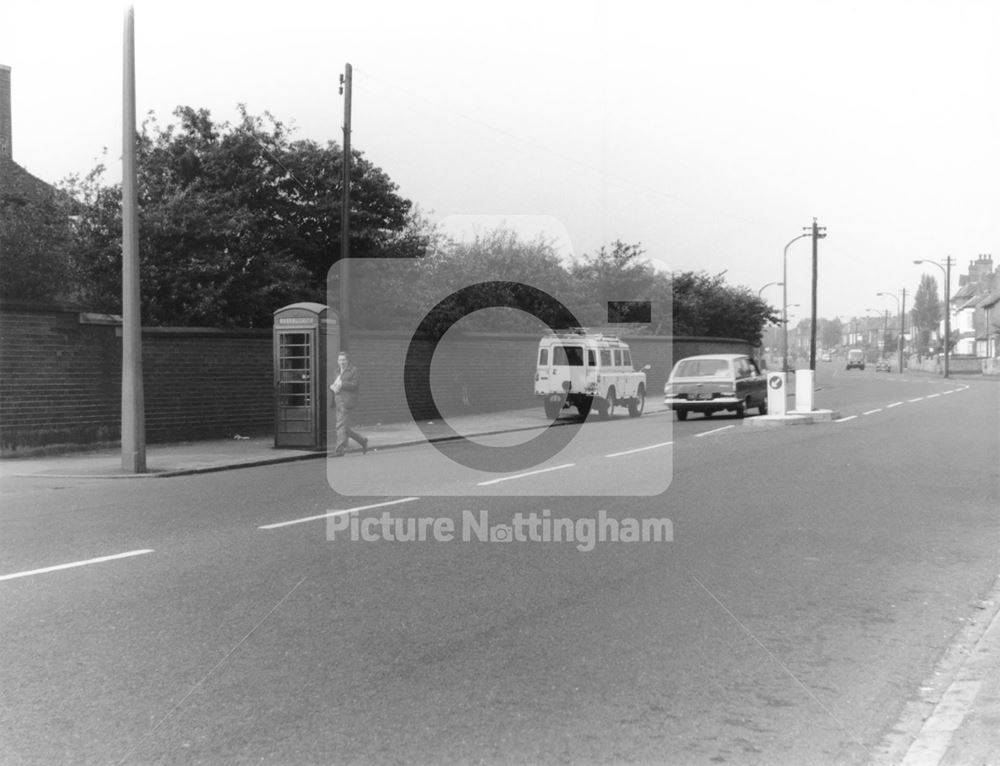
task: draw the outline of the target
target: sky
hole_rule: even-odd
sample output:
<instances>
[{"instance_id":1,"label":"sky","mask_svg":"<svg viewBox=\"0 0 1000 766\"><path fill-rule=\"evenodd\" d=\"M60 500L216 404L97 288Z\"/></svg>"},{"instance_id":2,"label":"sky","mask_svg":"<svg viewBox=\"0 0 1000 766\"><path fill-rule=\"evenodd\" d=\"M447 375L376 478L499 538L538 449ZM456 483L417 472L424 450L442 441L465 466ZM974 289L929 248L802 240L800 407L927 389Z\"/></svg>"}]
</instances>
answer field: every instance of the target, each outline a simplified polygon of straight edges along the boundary
<instances>
[{"instance_id":1,"label":"sky","mask_svg":"<svg viewBox=\"0 0 1000 766\"><path fill-rule=\"evenodd\" d=\"M269 112L305 139L342 141L343 99L337 88L346 63L353 67L352 146L385 171L427 216L453 234L506 224L530 237L544 232L568 255L580 256L615 242L639 243L660 268L722 273L728 284L750 287L780 309L784 248L816 220L828 234L818 245L818 316L847 318L896 310L904 287L911 297L925 271L943 283L941 270L912 260L956 258L952 284L981 253L1000 261L1000 4L992 0L829 0L789 0L505 2L239 2L135 0L137 119L151 112L165 125L178 105L208 109L216 121L235 121L240 102L253 114ZM123 29L128 4L98 0L7 0L0 8L0 63L12 67L13 159L38 177L53 183L105 162L109 180L120 178ZM811 241L803 237L787 247L787 300L792 323L811 314Z\"/></svg>"}]
</instances>

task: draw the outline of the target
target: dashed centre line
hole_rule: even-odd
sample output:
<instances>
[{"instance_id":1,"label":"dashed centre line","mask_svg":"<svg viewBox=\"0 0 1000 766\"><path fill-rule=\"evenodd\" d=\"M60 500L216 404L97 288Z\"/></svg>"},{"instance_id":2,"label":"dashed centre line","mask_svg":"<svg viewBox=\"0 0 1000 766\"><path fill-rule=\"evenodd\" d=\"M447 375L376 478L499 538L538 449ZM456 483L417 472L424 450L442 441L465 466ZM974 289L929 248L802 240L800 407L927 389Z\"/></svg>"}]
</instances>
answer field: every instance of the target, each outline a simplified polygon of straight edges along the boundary
<instances>
[{"instance_id":1,"label":"dashed centre line","mask_svg":"<svg viewBox=\"0 0 1000 766\"><path fill-rule=\"evenodd\" d=\"M907 400L908 402L912 403L921 401L926 397L919 397Z\"/></svg>"},{"instance_id":2,"label":"dashed centre line","mask_svg":"<svg viewBox=\"0 0 1000 766\"><path fill-rule=\"evenodd\" d=\"M882 408L878 408L870 410L869 410L862 413L864 415L869 415L877 413L882 411Z\"/></svg>"},{"instance_id":3,"label":"dashed centre line","mask_svg":"<svg viewBox=\"0 0 1000 766\"><path fill-rule=\"evenodd\" d=\"M699 433L693 435L696 437L701 437L716 433L733 428L733 425L729 425Z\"/></svg>"},{"instance_id":4,"label":"dashed centre line","mask_svg":"<svg viewBox=\"0 0 1000 766\"><path fill-rule=\"evenodd\" d=\"M605 458L612 458L637 453L662 447L672 445L674 441L660 443L646 446L614 453L606 454Z\"/></svg>"},{"instance_id":5,"label":"dashed centre line","mask_svg":"<svg viewBox=\"0 0 1000 766\"><path fill-rule=\"evenodd\" d=\"M366 510L405 503L414 501L420 499L417 497L407 497L384 502L361 506L353 508L327 512L327 513L264 525L259 526L258 529L265 530L269 530L332 517L347 514L360 512Z\"/></svg>"},{"instance_id":6,"label":"dashed centre line","mask_svg":"<svg viewBox=\"0 0 1000 766\"><path fill-rule=\"evenodd\" d=\"M575 463L568 463L562 465L545 468L504 477L502 477L477 483L477 486L487 486L503 482L522 478L575 466Z\"/></svg>"},{"instance_id":7,"label":"dashed centre line","mask_svg":"<svg viewBox=\"0 0 1000 766\"><path fill-rule=\"evenodd\" d=\"M890 409L901 405L904 403L902 401L898 401L893 403L886 405L886 409Z\"/></svg>"},{"instance_id":8,"label":"dashed centre line","mask_svg":"<svg viewBox=\"0 0 1000 766\"><path fill-rule=\"evenodd\" d=\"M154 549L140 549L117 554L62 564L36 569L23 571L0 576L0 581L10 580L25 577L106 562L152 553Z\"/></svg>"}]
</instances>

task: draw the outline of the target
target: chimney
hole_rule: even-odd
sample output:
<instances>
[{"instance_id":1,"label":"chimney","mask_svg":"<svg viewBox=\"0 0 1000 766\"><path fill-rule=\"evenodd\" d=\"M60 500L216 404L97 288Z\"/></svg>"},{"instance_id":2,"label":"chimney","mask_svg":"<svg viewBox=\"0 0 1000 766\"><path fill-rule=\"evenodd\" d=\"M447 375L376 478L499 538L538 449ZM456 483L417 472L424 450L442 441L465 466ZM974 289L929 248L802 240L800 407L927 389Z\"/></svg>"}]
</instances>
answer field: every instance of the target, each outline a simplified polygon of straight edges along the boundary
<instances>
[{"instance_id":1,"label":"chimney","mask_svg":"<svg viewBox=\"0 0 1000 766\"><path fill-rule=\"evenodd\" d=\"M0 65L0 159L12 160L12 123L11 100L11 67L4 65Z\"/></svg>"}]
</instances>

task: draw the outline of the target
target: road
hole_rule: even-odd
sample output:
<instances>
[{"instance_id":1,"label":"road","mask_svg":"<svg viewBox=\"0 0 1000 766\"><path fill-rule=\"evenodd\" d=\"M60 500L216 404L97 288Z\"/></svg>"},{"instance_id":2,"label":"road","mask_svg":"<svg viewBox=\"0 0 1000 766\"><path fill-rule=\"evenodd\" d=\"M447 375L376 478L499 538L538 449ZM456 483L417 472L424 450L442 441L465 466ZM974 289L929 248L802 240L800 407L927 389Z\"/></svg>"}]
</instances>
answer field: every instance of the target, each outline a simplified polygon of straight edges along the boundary
<instances>
[{"instance_id":1,"label":"road","mask_svg":"<svg viewBox=\"0 0 1000 766\"><path fill-rule=\"evenodd\" d=\"M0 577L116 554L134 554L85 566L0 579L0 754L4 763L677 763L815 764L872 762L888 733L997 578L1000 531L1000 410L996 383L852 372L825 365L819 369L816 405L839 410L841 422L774 429L749 428L726 415L675 422L652 402L646 416L557 428L575 436L563 451L544 460L540 442L520 443L512 454L536 466L483 479L424 446L328 461L312 461L154 481L66 480L58 489L25 480L3 486ZM623 529L629 520L669 519L672 539L659 542L484 542L460 539L470 516L508 535L527 516L570 521L597 519L602 511ZM452 538L411 542L350 539L348 524L385 515L397 520L425 518L456 531ZM490 444L523 442L525 435L506 435ZM459 460L471 445L447 446ZM330 485L366 489L348 496Z\"/></svg>"}]
</instances>

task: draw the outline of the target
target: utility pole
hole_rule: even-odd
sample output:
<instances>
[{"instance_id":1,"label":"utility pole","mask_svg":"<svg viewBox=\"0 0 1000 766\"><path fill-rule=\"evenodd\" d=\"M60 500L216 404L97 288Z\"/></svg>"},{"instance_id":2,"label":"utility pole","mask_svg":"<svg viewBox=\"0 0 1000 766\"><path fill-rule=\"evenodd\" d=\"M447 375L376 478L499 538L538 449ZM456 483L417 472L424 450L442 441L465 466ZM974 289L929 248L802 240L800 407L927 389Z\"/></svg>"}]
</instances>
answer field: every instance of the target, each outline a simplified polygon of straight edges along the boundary
<instances>
[{"instance_id":1,"label":"utility pole","mask_svg":"<svg viewBox=\"0 0 1000 766\"><path fill-rule=\"evenodd\" d=\"M146 473L146 451L142 362L137 194L135 98L134 11L130 6L126 12L124 29L123 102L122 258L122 372L121 395L121 461L123 472Z\"/></svg>"},{"instance_id":2,"label":"utility pole","mask_svg":"<svg viewBox=\"0 0 1000 766\"><path fill-rule=\"evenodd\" d=\"M345 351L349 349L349 330L350 308L349 281L350 188L351 170L351 108L352 86L352 66L347 62L345 72L341 75L339 93L344 96L343 153L342 168L341 245L339 272L340 316L339 320L340 334L340 348Z\"/></svg>"},{"instance_id":3,"label":"utility pole","mask_svg":"<svg viewBox=\"0 0 1000 766\"><path fill-rule=\"evenodd\" d=\"M944 319L945 323L944 330L945 334L944 351L944 378L949 378L950 336L950 274L952 263L952 259L950 255L946 257L946 263L944 303Z\"/></svg>"},{"instance_id":4,"label":"utility pole","mask_svg":"<svg viewBox=\"0 0 1000 766\"><path fill-rule=\"evenodd\" d=\"M812 247L812 300L810 354L810 370L815 371L816 365L817 307L818 269L818 240L826 237L826 227L819 227L815 216L811 227ZM810 227L803 227L808 232Z\"/></svg>"},{"instance_id":5,"label":"utility pole","mask_svg":"<svg viewBox=\"0 0 1000 766\"><path fill-rule=\"evenodd\" d=\"M905 311L906 289L902 288L902 293L900 323L899 352L899 368L901 374L904 369L905 328Z\"/></svg>"}]
</instances>

